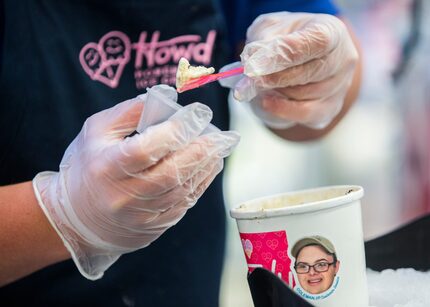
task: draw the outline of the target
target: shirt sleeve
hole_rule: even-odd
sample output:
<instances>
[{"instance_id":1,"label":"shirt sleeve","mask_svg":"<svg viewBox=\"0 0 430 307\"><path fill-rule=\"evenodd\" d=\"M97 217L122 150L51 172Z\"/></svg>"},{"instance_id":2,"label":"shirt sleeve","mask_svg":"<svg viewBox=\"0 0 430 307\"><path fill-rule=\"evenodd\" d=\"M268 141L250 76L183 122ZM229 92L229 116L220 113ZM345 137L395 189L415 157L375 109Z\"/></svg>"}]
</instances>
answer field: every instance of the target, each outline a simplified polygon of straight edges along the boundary
<instances>
[{"instance_id":1,"label":"shirt sleeve","mask_svg":"<svg viewBox=\"0 0 430 307\"><path fill-rule=\"evenodd\" d=\"M246 30L256 17L262 14L281 11L298 12L321 13L336 15L339 15L339 10L331 0L238 0L234 1L230 0L222 0L222 5L228 29L230 43L234 46L239 42L245 39L246 35Z\"/></svg>"}]
</instances>

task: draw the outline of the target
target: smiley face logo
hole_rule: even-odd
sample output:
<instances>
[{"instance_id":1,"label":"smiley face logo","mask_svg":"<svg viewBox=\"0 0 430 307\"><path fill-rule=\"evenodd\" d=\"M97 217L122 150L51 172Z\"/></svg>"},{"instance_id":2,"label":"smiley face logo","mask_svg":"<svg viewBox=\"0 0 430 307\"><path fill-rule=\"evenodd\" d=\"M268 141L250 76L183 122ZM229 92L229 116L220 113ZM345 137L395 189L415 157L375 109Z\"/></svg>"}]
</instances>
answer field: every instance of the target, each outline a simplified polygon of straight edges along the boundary
<instances>
[{"instance_id":1,"label":"smiley face logo","mask_svg":"<svg viewBox=\"0 0 430 307\"><path fill-rule=\"evenodd\" d=\"M86 53L84 54L85 60L89 67L93 70L97 70L101 65L101 60L102 62L101 56L97 49L97 45L93 44L96 46L89 46L89 47Z\"/></svg>"},{"instance_id":2,"label":"smiley face logo","mask_svg":"<svg viewBox=\"0 0 430 307\"><path fill-rule=\"evenodd\" d=\"M109 60L119 61L124 60L127 56L127 52L130 52L128 51L126 46L126 42L123 37L110 33L110 35L104 39L103 38L100 42L106 55L106 59Z\"/></svg>"}]
</instances>

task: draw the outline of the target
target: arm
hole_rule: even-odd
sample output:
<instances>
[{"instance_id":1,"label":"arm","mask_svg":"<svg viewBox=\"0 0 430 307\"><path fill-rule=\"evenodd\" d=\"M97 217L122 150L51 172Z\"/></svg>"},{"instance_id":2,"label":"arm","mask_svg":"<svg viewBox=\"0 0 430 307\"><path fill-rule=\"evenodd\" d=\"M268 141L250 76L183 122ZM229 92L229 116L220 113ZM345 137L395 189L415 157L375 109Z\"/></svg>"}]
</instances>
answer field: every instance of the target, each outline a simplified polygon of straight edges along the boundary
<instances>
[{"instance_id":1,"label":"arm","mask_svg":"<svg viewBox=\"0 0 430 307\"><path fill-rule=\"evenodd\" d=\"M56 232L52 227L38 204L34 194L31 181L19 184L0 187L0 214L1 218L0 229L0 286L10 283L33 272L60 261L70 258L70 254L65 247Z\"/></svg>"},{"instance_id":2,"label":"arm","mask_svg":"<svg viewBox=\"0 0 430 307\"><path fill-rule=\"evenodd\" d=\"M259 16L247 30L247 42L241 54L241 62L244 67L244 76L225 84L225 86L234 88L233 94L237 100L249 103L256 116L270 129L276 134L287 140L298 141L312 140L324 136L342 119L356 98L360 84L361 69L360 56L357 40L345 22L334 16L325 14L279 12Z\"/></svg>"},{"instance_id":3,"label":"arm","mask_svg":"<svg viewBox=\"0 0 430 307\"><path fill-rule=\"evenodd\" d=\"M324 136L330 132L340 121L347 113L351 106L352 106L358 95L361 83L362 64L360 48L359 42L348 23L344 20L355 46L359 53L359 60L356 67L352 83L345 97L343 107L339 113L328 126L323 129L314 129L301 125L296 125L288 129L283 130L271 129L275 134L287 140L294 141L307 141L316 139Z\"/></svg>"},{"instance_id":4,"label":"arm","mask_svg":"<svg viewBox=\"0 0 430 307\"><path fill-rule=\"evenodd\" d=\"M197 201L223 167L223 159L229 155L239 141L239 136L236 132L215 130L210 133L204 133L212 118L212 111L205 104L193 103L171 113L165 121L130 136L137 129L144 103L151 98L152 103L169 100L170 104L176 104L176 91L172 88L161 85L149 89L146 95L120 103L113 107L95 114L87 119L81 131L67 149L60 164L59 172L41 172L30 182L0 188L0 286L4 285L49 265L71 257L82 275L92 280L101 278L106 270L122 255L148 246L168 229L176 224Z\"/></svg>"}]
</instances>

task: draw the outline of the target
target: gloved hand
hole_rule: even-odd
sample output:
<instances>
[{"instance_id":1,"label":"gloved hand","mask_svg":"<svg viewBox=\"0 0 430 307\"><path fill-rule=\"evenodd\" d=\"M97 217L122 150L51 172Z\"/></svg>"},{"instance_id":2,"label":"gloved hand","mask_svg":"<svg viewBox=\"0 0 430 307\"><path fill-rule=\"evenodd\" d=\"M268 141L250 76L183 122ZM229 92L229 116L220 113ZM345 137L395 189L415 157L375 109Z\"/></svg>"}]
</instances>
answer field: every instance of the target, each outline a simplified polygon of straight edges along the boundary
<instances>
[{"instance_id":1,"label":"gloved hand","mask_svg":"<svg viewBox=\"0 0 430 307\"><path fill-rule=\"evenodd\" d=\"M240 79L234 78L222 80L221 85L234 88L234 97L240 101L250 101L253 110L267 126L277 129L283 129L299 123L318 130L327 126L341 110L345 96L352 81L358 57L358 53L346 27L341 20L331 15L300 13L279 12L259 16L247 30L247 42L241 55L241 63L244 67L245 76ZM231 69L239 63L233 63L221 70Z\"/></svg>"},{"instance_id":2,"label":"gloved hand","mask_svg":"<svg viewBox=\"0 0 430 307\"><path fill-rule=\"evenodd\" d=\"M239 139L236 132L214 132L200 135L212 119L212 111L206 105L194 103L180 109L166 121L147 128L142 133L127 137L136 129L146 96L142 96L123 102L88 118L80 132L67 149L61 162L59 172L41 172L32 180L36 196L41 207L69 250L80 272L89 279L96 279L123 254L149 245L171 226L175 225L196 202L223 167L223 158L229 155Z\"/></svg>"}]
</instances>

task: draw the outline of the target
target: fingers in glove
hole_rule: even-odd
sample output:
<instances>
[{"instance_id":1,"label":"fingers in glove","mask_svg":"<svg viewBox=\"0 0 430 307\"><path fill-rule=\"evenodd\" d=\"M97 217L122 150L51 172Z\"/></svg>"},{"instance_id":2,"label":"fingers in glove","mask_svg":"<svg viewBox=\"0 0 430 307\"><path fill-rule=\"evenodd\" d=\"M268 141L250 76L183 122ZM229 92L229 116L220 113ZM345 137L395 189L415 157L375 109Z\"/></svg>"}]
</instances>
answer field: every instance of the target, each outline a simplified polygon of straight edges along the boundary
<instances>
[{"instance_id":1,"label":"fingers in glove","mask_svg":"<svg viewBox=\"0 0 430 307\"><path fill-rule=\"evenodd\" d=\"M340 69L337 63L329 64L325 59L316 59L304 64L289 68L281 72L275 73L265 76L258 77L253 79L247 78L243 78L236 86L234 94L236 99L243 101L248 101L255 97L258 92L270 89L275 89L291 99L296 100L307 100L327 97L333 95L351 81L353 76L353 69L347 65ZM324 76L329 70L330 74ZM327 64L330 68L326 68Z\"/></svg>"},{"instance_id":2,"label":"fingers in glove","mask_svg":"<svg viewBox=\"0 0 430 307\"><path fill-rule=\"evenodd\" d=\"M341 108L343 99L343 96L336 93L335 95L322 100L313 100L299 101L290 99L274 91L270 91L257 98L252 102L259 104L259 107L266 112L270 113L277 117L303 124L312 126L314 122L320 122L324 125L337 115ZM330 118L325 118L328 114Z\"/></svg>"},{"instance_id":3,"label":"fingers in glove","mask_svg":"<svg viewBox=\"0 0 430 307\"><path fill-rule=\"evenodd\" d=\"M224 165L224 161L223 160L219 160L218 162L214 164L214 166L208 176L206 176L206 179L201 182L200 183L197 187L193 189L191 193L185 198L185 201L183 205L188 207L192 207L195 203L203 194L208 187L213 181L218 174L222 171Z\"/></svg>"},{"instance_id":4,"label":"fingers in glove","mask_svg":"<svg viewBox=\"0 0 430 307\"><path fill-rule=\"evenodd\" d=\"M169 120L154 126L148 128L141 134L125 139L109 153L109 157L112 163L117 165L122 171L124 178L131 174L139 172L154 165L167 155L172 152L184 146L201 134L204 129L208 126L212 117L212 111L206 105L199 103L193 103L177 111Z\"/></svg>"},{"instance_id":5,"label":"fingers in glove","mask_svg":"<svg viewBox=\"0 0 430 307\"><path fill-rule=\"evenodd\" d=\"M291 86L306 84L312 82L318 82L334 75L338 70L338 63L332 63L328 56L324 56L320 58L311 60L305 63L297 65L275 73L263 76L256 77L254 81L257 87L263 89L268 89Z\"/></svg>"},{"instance_id":6,"label":"fingers in glove","mask_svg":"<svg viewBox=\"0 0 430 307\"><path fill-rule=\"evenodd\" d=\"M255 96L257 92L272 89L283 88L303 85L306 86L310 83L316 83L335 77L334 73L338 68L337 62L336 64L330 66L326 57L319 59L314 59L306 63L291 67L279 72L253 78L244 78L237 83L234 94L236 98L242 101L251 99Z\"/></svg>"},{"instance_id":7,"label":"fingers in glove","mask_svg":"<svg viewBox=\"0 0 430 307\"><path fill-rule=\"evenodd\" d=\"M285 37L277 36L269 40L253 42L248 44L241 55L242 63L244 63L245 74L251 77L261 76L281 71L287 68L299 65L324 56L332 51L335 46L334 42L338 40L331 38L324 33L318 38L308 36L307 29L304 33L296 32L290 34Z\"/></svg>"},{"instance_id":8,"label":"fingers in glove","mask_svg":"<svg viewBox=\"0 0 430 307\"><path fill-rule=\"evenodd\" d=\"M141 115L144 106L142 102L139 98L134 98L120 103L111 108L105 110L95 114L88 118L85 123L83 129L86 134L101 136L103 135L106 138L114 140L121 140L135 131Z\"/></svg>"},{"instance_id":9,"label":"fingers in glove","mask_svg":"<svg viewBox=\"0 0 430 307\"><path fill-rule=\"evenodd\" d=\"M308 100L321 99L329 97L333 95L344 87L344 82L347 82L348 76L346 70L345 73L340 73L319 82L310 83L302 85L275 88L278 92L292 100Z\"/></svg>"},{"instance_id":10,"label":"fingers in glove","mask_svg":"<svg viewBox=\"0 0 430 307\"><path fill-rule=\"evenodd\" d=\"M186 181L182 184L177 186L161 195L151 196L141 195L142 191L135 191L141 194L135 194L134 198L131 202L132 205L128 204L124 207L133 207L132 211L136 214L140 212L155 213L160 213L166 211L177 204L177 203L182 201L198 187L213 170L215 165L219 164L222 159L220 158L208 158L208 159L196 167L195 173ZM144 218L149 217L149 215L145 215Z\"/></svg>"},{"instance_id":11,"label":"fingers in glove","mask_svg":"<svg viewBox=\"0 0 430 307\"><path fill-rule=\"evenodd\" d=\"M116 211L131 204L142 204L142 209L151 212L159 212L161 203L161 209L165 209L170 205L168 200L163 198L167 195L165 194L175 190L178 193L184 183L194 176L198 172L210 161L216 161L229 155L239 141L239 137L237 133L230 131L206 134L199 137L187 146L168 156L152 167L136 174L133 174L121 181L117 181L109 193L110 204L111 210ZM109 174L105 174L106 179L109 180Z\"/></svg>"},{"instance_id":12,"label":"fingers in glove","mask_svg":"<svg viewBox=\"0 0 430 307\"><path fill-rule=\"evenodd\" d=\"M124 182L125 193L137 199L141 198L145 200L159 198L161 199L166 193L182 185L191 178L203 167L211 160L216 160L229 156L239 140L238 133L231 131L220 132L212 133L200 136L185 147L169 155L155 165L138 173L131 176Z\"/></svg>"},{"instance_id":13,"label":"fingers in glove","mask_svg":"<svg viewBox=\"0 0 430 307\"><path fill-rule=\"evenodd\" d=\"M176 224L185 214L187 210L191 208L203 194L214 179L221 171L223 168L223 160L219 160L209 165L202 171L202 175L198 175L194 178L190 179L191 180L185 184L190 185L194 185L198 182L199 183L187 196L183 198L173 206L161 214L155 219L149 222L141 220L142 225L144 225L145 232L150 231L154 232L161 231Z\"/></svg>"}]
</instances>

